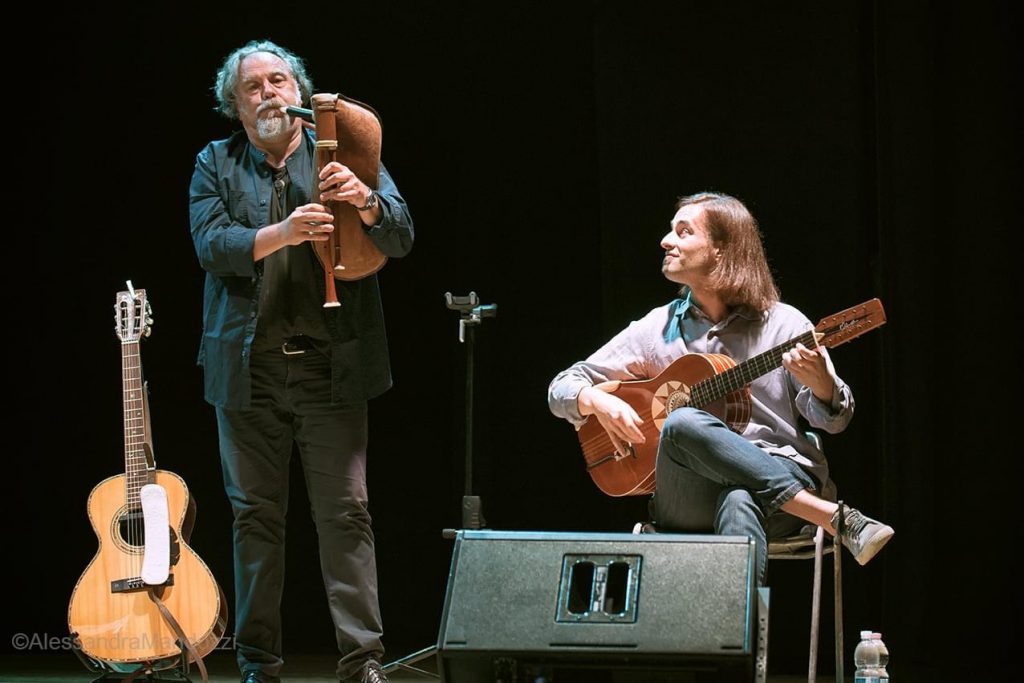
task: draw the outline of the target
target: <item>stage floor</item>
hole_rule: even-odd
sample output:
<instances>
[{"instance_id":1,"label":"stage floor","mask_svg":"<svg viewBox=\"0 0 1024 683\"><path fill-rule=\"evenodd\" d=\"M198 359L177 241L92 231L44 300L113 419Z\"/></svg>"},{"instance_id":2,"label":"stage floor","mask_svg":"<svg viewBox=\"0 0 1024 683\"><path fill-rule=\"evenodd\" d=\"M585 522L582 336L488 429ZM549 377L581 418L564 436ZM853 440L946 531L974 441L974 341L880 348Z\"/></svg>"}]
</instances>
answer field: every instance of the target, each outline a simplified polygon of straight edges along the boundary
<instances>
[{"instance_id":1,"label":"stage floor","mask_svg":"<svg viewBox=\"0 0 1024 683\"><path fill-rule=\"evenodd\" d=\"M35 653L9 654L0 658L0 682L5 683L87 683L95 679L95 675L86 670L73 654L68 652L43 654ZM333 673L334 659L329 656L302 656L296 655L288 658L283 678L284 682L307 683L336 683ZM210 683L238 683L239 677L232 652L215 651L205 659ZM409 665L421 669L422 673L403 669L388 673L390 683L423 683L439 680L436 675L436 658L431 656ZM783 676L773 675L768 677L767 683L801 683L807 680L805 676ZM833 677L818 675L817 683L835 683ZM202 683L198 671L193 667L191 679L195 683ZM852 682L852 672L847 678ZM681 680L689 680L686 675Z\"/></svg>"}]
</instances>

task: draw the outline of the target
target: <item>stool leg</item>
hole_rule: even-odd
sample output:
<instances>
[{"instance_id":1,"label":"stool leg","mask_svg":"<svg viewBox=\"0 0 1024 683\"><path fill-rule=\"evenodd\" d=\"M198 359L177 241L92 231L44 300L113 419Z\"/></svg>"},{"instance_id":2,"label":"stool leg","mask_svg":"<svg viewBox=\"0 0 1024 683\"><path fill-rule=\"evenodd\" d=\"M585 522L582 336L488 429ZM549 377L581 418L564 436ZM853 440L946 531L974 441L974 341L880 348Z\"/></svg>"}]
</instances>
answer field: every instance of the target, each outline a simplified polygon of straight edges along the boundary
<instances>
[{"instance_id":1,"label":"stool leg","mask_svg":"<svg viewBox=\"0 0 1024 683\"><path fill-rule=\"evenodd\" d=\"M836 683L844 683L844 643L843 620L842 577L842 545L837 534L833 541L834 587L834 622L836 665Z\"/></svg>"},{"instance_id":2,"label":"stool leg","mask_svg":"<svg viewBox=\"0 0 1024 683\"><path fill-rule=\"evenodd\" d=\"M810 640L808 668L808 683L816 683L818 648L820 625L820 602L823 554L823 529L818 526L815 537L814 578L813 576Z\"/></svg>"}]
</instances>

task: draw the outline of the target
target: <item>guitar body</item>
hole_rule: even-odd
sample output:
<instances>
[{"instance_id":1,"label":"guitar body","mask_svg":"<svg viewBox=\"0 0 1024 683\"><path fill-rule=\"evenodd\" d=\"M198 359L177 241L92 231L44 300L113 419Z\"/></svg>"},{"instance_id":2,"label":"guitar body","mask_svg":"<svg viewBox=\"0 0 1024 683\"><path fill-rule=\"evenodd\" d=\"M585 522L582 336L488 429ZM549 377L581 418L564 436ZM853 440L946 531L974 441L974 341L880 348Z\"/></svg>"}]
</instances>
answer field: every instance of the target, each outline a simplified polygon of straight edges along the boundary
<instances>
[{"instance_id":1,"label":"guitar body","mask_svg":"<svg viewBox=\"0 0 1024 683\"><path fill-rule=\"evenodd\" d=\"M84 654L120 672L134 671L144 665L155 670L175 667L180 661L182 652L176 641L178 637L166 622L145 589L113 592L112 582L139 576L144 548L139 526L123 522L131 506L126 504L126 475L117 475L100 482L89 495L88 513L100 547L75 586L69 606L68 619L70 632L76 635ZM200 656L204 657L215 648L226 630L227 607L224 595L209 569L187 543L194 519L194 503L184 482L177 474L157 469L153 481L166 490L171 539L171 573L174 583L157 590L158 594Z\"/></svg>"},{"instance_id":2,"label":"guitar body","mask_svg":"<svg viewBox=\"0 0 1024 683\"><path fill-rule=\"evenodd\" d=\"M613 393L633 407L643 421L641 430L647 441L633 445L633 454L628 456L617 455L611 440L597 418L590 419L581 426L577 433L589 472L596 485L607 495L618 497L654 493L655 465L661 429L670 411L689 403L689 389L697 383L735 366L735 362L725 355L692 353L681 356L653 379L621 382ZM750 418L751 408L749 389L743 388L701 407L720 419L736 432L742 432Z\"/></svg>"}]
</instances>

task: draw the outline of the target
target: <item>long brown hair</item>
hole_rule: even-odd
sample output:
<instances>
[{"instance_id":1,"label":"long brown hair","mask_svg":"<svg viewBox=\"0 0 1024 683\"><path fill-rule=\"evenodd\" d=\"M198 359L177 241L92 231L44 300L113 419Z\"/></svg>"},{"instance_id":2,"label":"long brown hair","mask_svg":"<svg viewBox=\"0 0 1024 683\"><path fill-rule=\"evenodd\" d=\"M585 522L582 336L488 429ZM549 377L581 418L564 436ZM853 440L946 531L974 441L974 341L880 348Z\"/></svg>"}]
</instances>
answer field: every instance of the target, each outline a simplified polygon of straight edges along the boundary
<instances>
[{"instance_id":1,"label":"long brown hair","mask_svg":"<svg viewBox=\"0 0 1024 683\"><path fill-rule=\"evenodd\" d=\"M745 306L762 313L779 301L780 295L768 265L758 224L747 208L740 200L725 194L710 192L703 192L679 198L676 209L699 203L704 212L705 225L713 246L719 249L719 260L710 275L711 286L727 306Z\"/></svg>"}]
</instances>

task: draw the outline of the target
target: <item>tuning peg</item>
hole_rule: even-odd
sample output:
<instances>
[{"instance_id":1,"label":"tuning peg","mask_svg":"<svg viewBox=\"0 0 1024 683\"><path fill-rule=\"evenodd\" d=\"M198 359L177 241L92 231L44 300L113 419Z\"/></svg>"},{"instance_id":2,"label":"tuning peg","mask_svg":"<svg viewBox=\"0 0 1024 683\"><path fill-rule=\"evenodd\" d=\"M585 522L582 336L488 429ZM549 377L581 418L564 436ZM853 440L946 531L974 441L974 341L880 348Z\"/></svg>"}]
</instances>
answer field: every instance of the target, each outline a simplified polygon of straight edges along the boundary
<instances>
[{"instance_id":1,"label":"tuning peg","mask_svg":"<svg viewBox=\"0 0 1024 683\"><path fill-rule=\"evenodd\" d=\"M145 319L145 323L148 325L152 325L154 322L153 318L148 316Z\"/></svg>"}]
</instances>

